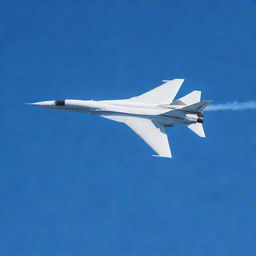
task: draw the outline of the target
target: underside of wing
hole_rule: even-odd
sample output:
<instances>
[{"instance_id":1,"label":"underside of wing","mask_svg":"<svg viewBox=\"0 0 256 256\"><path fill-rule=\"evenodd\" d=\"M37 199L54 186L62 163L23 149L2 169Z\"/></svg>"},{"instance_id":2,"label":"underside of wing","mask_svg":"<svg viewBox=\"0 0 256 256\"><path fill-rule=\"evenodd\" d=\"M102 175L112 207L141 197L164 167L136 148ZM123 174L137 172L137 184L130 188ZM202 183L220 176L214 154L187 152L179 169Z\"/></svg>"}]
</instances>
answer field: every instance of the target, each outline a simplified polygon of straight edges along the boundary
<instances>
[{"instance_id":1,"label":"underside of wing","mask_svg":"<svg viewBox=\"0 0 256 256\"><path fill-rule=\"evenodd\" d=\"M157 123L149 119L127 116L110 115L108 116L102 116L102 117L110 119L116 121L124 123L129 127L143 139L158 155L155 156L162 157L170 158L172 157L167 136L165 127L159 123Z\"/></svg>"},{"instance_id":2,"label":"underside of wing","mask_svg":"<svg viewBox=\"0 0 256 256\"><path fill-rule=\"evenodd\" d=\"M131 98L130 100L135 101L148 103L155 104L170 104L173 100L178 92L184 80L185 79L176 79L172 80L164 80L164 84L161 85L147 92L136 97Z\"/></svg>"}]
</instances>

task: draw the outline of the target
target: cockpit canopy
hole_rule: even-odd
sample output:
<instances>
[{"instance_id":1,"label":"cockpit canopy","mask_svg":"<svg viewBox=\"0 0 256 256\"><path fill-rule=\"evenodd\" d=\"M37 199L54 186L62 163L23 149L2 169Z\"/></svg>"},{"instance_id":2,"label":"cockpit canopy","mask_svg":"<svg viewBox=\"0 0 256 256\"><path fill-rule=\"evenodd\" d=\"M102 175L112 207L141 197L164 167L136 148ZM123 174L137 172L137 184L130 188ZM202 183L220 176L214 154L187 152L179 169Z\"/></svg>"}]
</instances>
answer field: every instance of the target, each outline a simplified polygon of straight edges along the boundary
<instances>
[{"instance_id":1,"label":"cockpit canopy","mask_svg":"<svg viewBox=\"0 0 256 256\"><path fill-rule=\"evenodd\" d=\"M54 103L54 105L59 106L65 106L65 100L56 100Z\"/></svg>"}]
</instances>

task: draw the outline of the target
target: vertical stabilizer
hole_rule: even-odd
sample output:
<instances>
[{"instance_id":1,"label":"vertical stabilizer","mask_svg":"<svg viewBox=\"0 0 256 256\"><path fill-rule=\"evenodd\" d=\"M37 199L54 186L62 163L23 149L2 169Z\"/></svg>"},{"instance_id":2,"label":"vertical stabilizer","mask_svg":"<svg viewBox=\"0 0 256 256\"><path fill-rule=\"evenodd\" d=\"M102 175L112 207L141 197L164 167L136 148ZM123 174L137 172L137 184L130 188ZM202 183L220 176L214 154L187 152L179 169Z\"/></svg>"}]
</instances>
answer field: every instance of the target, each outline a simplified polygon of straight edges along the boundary
<instances>
[{"instance_id":1,"label":"vertical stabilizer","mask_svg":"<svg viewBox=\"0 0 256 256\"><path fill-rule=\"evenodd\" d=\"M200 123L194 123L187 126L187 127L199 136L204 138L206 137L204 132L203 125Z\"/></svg>"},{"instance_id":2,"label":"vertical stabilizer","mask_svg":"<svg viewBox=\"0 0 256 256\"><path fill-rule=\"evenodd\" d=\"M213 102L211 101L207 100L209 101L201 101L197 103L190 105L184 107L183 110L185 110L195 112L201 112L211 103Z\"/></svg>"}]
</instances>

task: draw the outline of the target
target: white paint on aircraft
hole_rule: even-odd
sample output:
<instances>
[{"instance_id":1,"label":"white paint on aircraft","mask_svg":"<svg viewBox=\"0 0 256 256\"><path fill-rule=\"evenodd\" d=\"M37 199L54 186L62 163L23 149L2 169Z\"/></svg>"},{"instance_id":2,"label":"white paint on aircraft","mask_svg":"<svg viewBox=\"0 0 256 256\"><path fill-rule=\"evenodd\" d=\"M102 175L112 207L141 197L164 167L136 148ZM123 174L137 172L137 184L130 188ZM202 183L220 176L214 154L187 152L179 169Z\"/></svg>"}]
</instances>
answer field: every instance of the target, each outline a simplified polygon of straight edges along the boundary
<instances>
[{"instance_id":1,"label":"white paint on aircraft","mask_svg":"<svg viewBox=\"0 0 256 256\"><path fill-rule=\"evenodd\" d=\"M95 114L108 119L126 124L130 128L137 134L159 155L155 156L162 157L171 158L172 156L165 127L170 127L174 125L182 124L187 126L191 130L201 137L205 137L205 135L202 124L203 120L203 111L212 101L201 101L201 91L194 91L175 101L173 101L182 84L185 79L175 79L173 80L164 80L163 84L139 96L121 100L105 100L101 101L68 99L64 100L50 101L46 101L31 103L33 105L51 109L71 111Z\"/></svg>"}]
</instances>

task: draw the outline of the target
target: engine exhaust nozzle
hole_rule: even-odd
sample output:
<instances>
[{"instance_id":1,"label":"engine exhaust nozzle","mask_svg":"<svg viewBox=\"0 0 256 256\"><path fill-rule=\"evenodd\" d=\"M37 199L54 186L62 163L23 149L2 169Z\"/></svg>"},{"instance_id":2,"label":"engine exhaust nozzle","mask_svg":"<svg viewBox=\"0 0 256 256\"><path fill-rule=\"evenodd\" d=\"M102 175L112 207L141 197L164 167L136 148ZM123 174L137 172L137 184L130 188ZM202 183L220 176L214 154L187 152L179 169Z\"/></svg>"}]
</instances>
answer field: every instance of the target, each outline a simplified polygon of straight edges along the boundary
<instances>
[{"instance_id":1,"label":"engine exhaust nozzle","mask_svg":"<svg viewBox=\"0 0 256 256\"><path fill-rule=\"evenodd\" d=\"M197 113L198 118L197 121L199 123L203 123L204 119L204 114L200 112L201 113Z\"/></svg>"}]
</instances>

